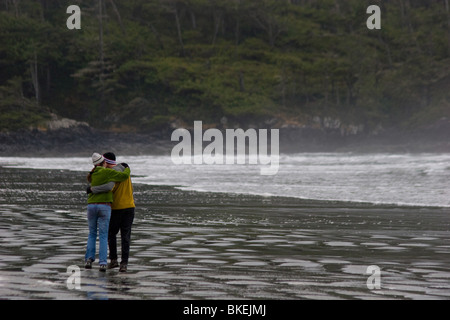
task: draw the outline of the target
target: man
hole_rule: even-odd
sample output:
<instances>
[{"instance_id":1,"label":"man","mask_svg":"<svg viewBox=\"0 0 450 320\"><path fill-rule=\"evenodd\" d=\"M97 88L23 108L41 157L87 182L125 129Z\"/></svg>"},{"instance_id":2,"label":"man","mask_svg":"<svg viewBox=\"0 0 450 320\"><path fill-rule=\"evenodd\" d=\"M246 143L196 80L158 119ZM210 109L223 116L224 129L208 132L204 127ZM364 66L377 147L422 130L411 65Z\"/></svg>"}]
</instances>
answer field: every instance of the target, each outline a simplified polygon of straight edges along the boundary
<instances>
[{"instance_id":1,"label":"man","mask_svg":"<svg viewBox=\"0 0 450 320\"><path fill-rule=\"evenodd\" d=\"M131 230L135 213L135 204L133 194L133 186L132 186L131 177L124 181L119 183L109 183L91 188L92 193L96 194L106 192L112 190L113 194L113 202L111 208L111 217L109 225L108 239L110 264L108 266L109 269L119 267L119 271L120 272L126 272L128 264L131 238ZM106 167L117 171L122 172L129 166L125 163L118 164L114 153L108 152L103 155L106 163ZM116 237L120 229L121 236L121 261L120 267L118 263L117 246L117 241Z\"/></svg>"}]
</instances>

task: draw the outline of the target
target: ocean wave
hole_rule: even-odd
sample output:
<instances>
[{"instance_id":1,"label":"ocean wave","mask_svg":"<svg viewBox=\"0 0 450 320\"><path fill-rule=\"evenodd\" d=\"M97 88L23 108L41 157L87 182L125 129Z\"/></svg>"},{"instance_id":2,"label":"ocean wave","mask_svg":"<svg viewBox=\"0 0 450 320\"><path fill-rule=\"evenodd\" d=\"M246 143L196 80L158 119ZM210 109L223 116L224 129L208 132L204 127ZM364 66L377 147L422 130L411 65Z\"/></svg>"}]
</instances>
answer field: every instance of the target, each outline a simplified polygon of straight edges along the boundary
<instances>
[{"instance_id":1,"label":"ocean wave","mask_svg":"<svg viewBox=\"0 0 450 320\"><path fill-rule=\"evenodd\" d=\"M169 156L118 156L118 162L127 162L131 168L134 183L174 186L193 191L249 194L270 197L282 197L326 201L337 201L386 205L437 207L450 207L450 173L448 165L450 161L450 154L373 154L331 153L306 153L302 154L281 154L279 158L280 164L278 174L271 176L261 176L260 165L243 164L217 165L175 165ZM82 171L90 171L92 167L89 155L88 157L60 158L46 158L0 157L0 166L18 168Z\"/></svg>"}]
</instances>

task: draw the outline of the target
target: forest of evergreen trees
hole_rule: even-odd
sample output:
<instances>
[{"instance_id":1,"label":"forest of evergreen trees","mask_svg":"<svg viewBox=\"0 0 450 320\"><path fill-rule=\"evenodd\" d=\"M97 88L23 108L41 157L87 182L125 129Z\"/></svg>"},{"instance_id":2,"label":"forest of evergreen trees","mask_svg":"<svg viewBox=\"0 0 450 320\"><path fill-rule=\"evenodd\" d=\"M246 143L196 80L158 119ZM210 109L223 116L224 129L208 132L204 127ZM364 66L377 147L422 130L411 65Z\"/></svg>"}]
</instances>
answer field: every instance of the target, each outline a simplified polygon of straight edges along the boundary
<instances>
[{"instance_id":1,"label":"forest of evergreen trees","mask_svg":"<svg viewBox=\"0 0 450 320\"><path fill-rule=\"evenodd\" d=\"M95 128L129 131L147 131L158 130L175 121L188 123L198 119L213 126L225 122L241 126L276 119L289 123L301 124L316 116L338 118L347 123L362 123L367 128L396 126L413 128L450 116L450 0L129 0L0 0L0 130L15 130L37 125L49 117L49 112L88 123ZM365 24L368 17L366 10L369 5L378 5L381 9L381 30L369 30ZM69 30L66 25L69 15L66 10L70 4L81 8L81 30Z\"/></svg>"}]
</instances>

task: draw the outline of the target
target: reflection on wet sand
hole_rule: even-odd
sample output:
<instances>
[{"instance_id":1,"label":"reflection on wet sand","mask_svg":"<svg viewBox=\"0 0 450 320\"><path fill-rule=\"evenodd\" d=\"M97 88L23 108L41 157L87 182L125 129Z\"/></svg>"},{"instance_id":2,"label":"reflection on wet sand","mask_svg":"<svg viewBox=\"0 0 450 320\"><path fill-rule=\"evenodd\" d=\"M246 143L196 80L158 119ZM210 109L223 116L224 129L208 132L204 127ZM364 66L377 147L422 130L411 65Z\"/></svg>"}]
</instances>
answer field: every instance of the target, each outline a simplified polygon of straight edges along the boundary
<instances>
[{"instance_id":1,"label":"reflection on wet sand","mask_svg":"<svg viewBox=\"0 0 450 320\"><path fill-rule=\"evenodd\" d=\"M5 299L450 299L450 218L448 209L376 206L360 204L302 201L297 199L260 197L190 192L164 187L135 185L135 194L138 207L132 237L131 255L128 272L123 274L114 269L102 274L95 263L93 270L84 270L83 261L87 232L83 178L65 171L10 169L2 168L0 195L0 298ZM381 289L370 290L367 286L367 266L377 265L381 271ZM80 266L81 290L69 290L66 283L68 266Z\"/></svg>"}]
</instances>

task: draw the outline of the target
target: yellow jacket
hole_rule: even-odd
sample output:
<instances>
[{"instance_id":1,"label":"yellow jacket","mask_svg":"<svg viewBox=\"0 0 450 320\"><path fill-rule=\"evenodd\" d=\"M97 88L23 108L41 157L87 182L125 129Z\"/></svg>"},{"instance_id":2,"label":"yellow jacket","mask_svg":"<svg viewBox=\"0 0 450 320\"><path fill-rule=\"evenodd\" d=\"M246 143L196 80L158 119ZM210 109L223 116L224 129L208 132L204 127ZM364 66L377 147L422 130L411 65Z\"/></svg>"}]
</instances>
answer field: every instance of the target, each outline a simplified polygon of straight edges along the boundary
<instances>
[{"instance_id":1,"label":"yellow jacket","mask_svg":"<svg viewBox=\"0 0 450 320\"><path fill-rule=\"evenodd\" d=\"M113 193L113 197L112 210L117 210L130 208L134 208L135 206L133 194L133 188L130 176L128 179L122 182L116 183L112 191Z\"/></svg>"},{"instance_id":2,"label":"yellow jacket","mask_svg":"<svg viewBox=\"0 0 450 320\"><path fill-rule=\"evenodd\" d=\"M117 183L111 182L96 186L91 186L91 190L93 194L98 194L112 191L113 199L112 206L112 210L118 210L130 208L134 208L135 204L133 194L133 188L130 176L125 180ZM121 172L125 172L125 168L119 164L110 169ZM129 168L127 171L129 172Z\"/></svg>"}]
</instances>

